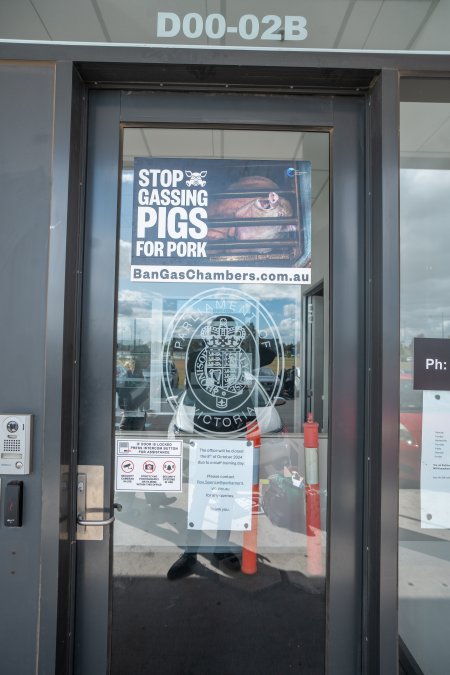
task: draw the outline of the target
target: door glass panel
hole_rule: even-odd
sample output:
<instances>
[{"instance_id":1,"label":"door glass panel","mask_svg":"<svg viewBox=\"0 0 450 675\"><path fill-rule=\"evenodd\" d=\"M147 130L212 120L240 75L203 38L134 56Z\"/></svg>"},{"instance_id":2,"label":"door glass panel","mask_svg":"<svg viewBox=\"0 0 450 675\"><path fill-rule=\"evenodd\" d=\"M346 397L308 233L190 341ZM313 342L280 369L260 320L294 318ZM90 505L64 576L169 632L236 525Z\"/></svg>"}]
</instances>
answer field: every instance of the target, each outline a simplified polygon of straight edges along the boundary
<instances>
[{"instance_id":1,"label":"door glass panel","mask_svg":"<svg viewBox=\"0 0 450 675\"><path fill-rule=\"evenodd\" d=\"M324 671L328 391L329 294L328 271L329 199L329 137L327 133L206 128L161 128L125 127L123 131L116 337L115 389L115 501L123 505L114 525L113 579L112 672L204 673L287 672L294 668L316 673ZM319 424L318 450L304 448L303 424L310 411Z\"/></svg>"},{"instance_id":2,"label":"door glass panel","mask_svg":"<svg viewBox=\"0 0 450 675\"><path fill-rule=\"evenodd\" d=\"M448 356L450 352L450 309L449 294L450 274L447 252L450 245L449 219L450 203L450 90L448 80L404 80L402 91L400 138L401 158L401 221L401 315L400 334L401 356L400 370L399 559L399 631L401 642L401 655L406 664L427 675L447 671L450 655L448 628L450 617L449 577L450 573L450 464L449 438L450 400L448 380L446 376Z\"/></svg>"}]
</instances>

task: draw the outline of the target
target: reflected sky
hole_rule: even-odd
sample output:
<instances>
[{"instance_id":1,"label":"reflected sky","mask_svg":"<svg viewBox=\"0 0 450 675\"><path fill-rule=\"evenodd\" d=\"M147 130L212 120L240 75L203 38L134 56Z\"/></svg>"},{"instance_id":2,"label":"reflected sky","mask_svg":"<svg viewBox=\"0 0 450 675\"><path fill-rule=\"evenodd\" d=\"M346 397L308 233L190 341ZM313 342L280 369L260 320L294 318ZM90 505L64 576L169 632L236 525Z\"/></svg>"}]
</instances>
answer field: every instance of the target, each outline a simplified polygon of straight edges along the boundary
<instances>
[{"instance_id":1,"label":"reflected sky","mask_svg":"<svg viewBox=\"0 0 450 675\"><path fill-rule=\"evenodd\" d=\"M164 332L180 305L189 298L206 289L206 285L192 284L188 285L175 283L165 284L152 284L152 291L147 283L143 290L127 287L132 284L127 278L118 294L118 342L136 342L140 344L151 342L152 325L156 322L162 324ZM295 343L298 338L298 318L295 301L300 304L299 290L294 287L281 289L274 286L266 285L263 294L257 294L246 284L232 286L247 293L257 300L262 299L265 309L269 312L278 328L283 344ZM164 303L164 310L159 300L164 296L172 298L177 301L171 306Z\"/></svg>"},{"instance_id":2,"label":"reflected sky","mask_svg":"<svg viewBox=\"0 0 450 675\"><path fill-rule=\"evenodd\" d=\"M410 169L401 169L401 340L403 344L409 344L414 336L422 334L427 337L450 337L450 170Z\"/></svg>"}]
</instances>

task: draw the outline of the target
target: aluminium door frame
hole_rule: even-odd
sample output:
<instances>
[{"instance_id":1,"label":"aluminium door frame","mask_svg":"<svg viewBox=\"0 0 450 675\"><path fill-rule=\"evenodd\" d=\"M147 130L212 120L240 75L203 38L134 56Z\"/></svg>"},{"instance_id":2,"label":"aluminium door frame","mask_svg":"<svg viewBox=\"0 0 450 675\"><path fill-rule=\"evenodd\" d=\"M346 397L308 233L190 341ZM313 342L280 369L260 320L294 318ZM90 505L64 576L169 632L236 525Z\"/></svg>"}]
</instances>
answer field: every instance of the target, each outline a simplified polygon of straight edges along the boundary
<instances>
[{"instance_id":1,"label":"aluminium door frame","mask_svg":"<svg viewBox=\"0 0 450 675\"><path fill-rule=\"evenodd\" d=\"M332 570L333 576L331 592L336 592L336 597L329 597L328 612L327 665L329 673L349 672L349 656L355 673L360 672L358 664L361 664L361 672L378 672L373 666L378 660L382 641L392 643L392 634L387 635L380 622L375 641L365 639L375 634L368 618L369 609L374 623L383 608L389 612L393 604L384 602L378 605L378 612L373 612L384 589L372 587L364 582L364 573L369 577L379 568L378 559L373 553L373 549L367 554L370 564L363 565L363 540L379 543L380 529L367 527L364 534L362 527L362 512L366 523L373 520L373 506L381 508L381 504L368 505L365 484L378 485L378 476L365 470L368 452L373 435L364 437L362 432L364 425L360 423L357 431L353 425L353 448L352 465L336 461L330 471L341 472L341 480L346 484L346 495L353 494L353 501L357 506L352 513L348 513L343 505L334 504L329 513L329 521L333 540L341 556L348 560L349 564L345 571ZM334 242L336 249L335 258L343 260L350 252L358 261L361 286L348 284L346 290L346 298L353 297L356 310L353 317L348 317L349 302L345 301L342 293L338 303L333 304L334 323L338 317L347 316L346 341L357 335L358 349L352 353L357 355L358 366L355 373L340 372L331 383L330 398L343 395L342 382L357 388L362 395L359 401L353 400L356 407L347 419L351 427L351 420L363 419L369 411L368 406L364 404L372 387L366 371L370 356L376 356L380 347L380 339L365 342L366 326L372 327L372 317L385 306L379 300L383 296L384 276L380 280L380 291L377 297L373 296L365 268L384 274L383 262L372 252L377 248L370 245L372 212L376 213L376 206L367 205L366 195L367 187L364 172L368 174L369 160L365 165L361 145L364 133L368 129L366 151L372 147L372 141L379 133L380 124L375 114L364 115L369 100L365 97L339 97L335 99L320 94L313 96L295 96L296 101L304 100L309 117L309 123L305 123L305 115L298 111L298 121L294 126L321 128L338 127L345 129L359 124L358 142L353 145L342 139L340 148L334 147L334 158L338 155L347 157L349 166L359 154L360 159L353 166L358 166L359 186L357 200L352 206L357 214L353 243L347 238ZM118 91L92 91L91 98L97 102L90 109L90 130L88 140L90 163L97 161L92 155L93 141L99 137L100 128L115 134L96 151L102 155L100 185L110 185L113 179L119 190L119 143L118 126L124 122L148 124L150 120L144 109L139 119L139 108L147 94L140 92L138 96L123 95ZM101 339L105 358L114 351L114 294L108 293L112 287L105 280L101 260L106 262L116 255L116 229L109 226L104 232L106 238L102 245L100 257L91 268L93 277L89 279L89 272L84 279L84 288L95 287L99 293L106 293L109 302L104 305L105 314L110 318L105 322L96 317L89 317L90 298L84 293L84 316L92 320L84 320L82 341L86 343L93 339ZM109 380L103 383L111 394L102 397L102 404L98 407L98 401L84 397L80 405L80 447L101 447L106 435L108 448L106 452L110 453L112 397L113 379L110 372ZM81 368L81 385L84 391L98 392L98 373L103 367L85 360ZM76 644L85 644L86 658L91 662L82 664L79 673L100 672L88 647L89 637L82 622L78 626ZM333 201L336 217L348 217L348 195L345 188L341 191L333 190ZM352 546L340 533L339 522L344 522L350 517L360 521L355 527L356 535ZM78 564L82 574L92 572L92 578L99 581L96 571L90 564L83 552L87 542L79 542ZM390 145L383 143L374 167L378 169L377 180L385 186L384 171L384 153ZM349 631L343 630L342 612L344 607L350 607L356 622ZM93 189L101 191L98 182L95 186L88 183L87 192L87 213L98 208L94 201ZM85 252L85 269L89 270L91 256L98 255L87 232ZM101 603L92 608L100 624L109 614L109 603ZM97 405L96 414L98 426L94 429L87 430L85 421L91 406ZM77 596L77 611L83 613L86 608L91 590ZM109 192L111 210L106 219L109 223L117 221L117 209L114 198ZM109 533L105 531L106 544L99 559L108 565L110 541ZM381 93L386 83L380 78L377 107L382 109L385 100ZM191 123L198 122L206 124L211 123L209 117L199 118L201 111L197 110ZM334 415L335 433L342 433L343 420ZM94 637L103 641L103 648L107 654L108 646L103 630ZM392 654L383 649L385 663L393 663ZM386 234L390 234L395 228L387 229L380 245L388 247ZM392 577L392 556L387 556L385 563ZM348 593L348 583L353 584L353 590L358 585L359 592ZM379 417L370 416L372 426L376 427ZM321 103L320 110L313 104L308 108L308 102ZM101 323L100 338L92 333L98 330ZM106 485L110 486L111 476L106 476ZM364 314L364 303L371 308ZM333 436L333 422L330 431L331 443ZM253 113L252 121L247 120L248 125L256 121ZM272 97L272 101L280 102L281 98ZM342 663L346 663L347 670L342 671ZM161 119L161 110L154 113ZM389 112L383 112L384 122ZM226 122L222 110L222 124ZM388 260L395 268L395 260ZM339 583L335 576L340 574L341 578ZM371 635L363 632L368 627ZM230 112L234 111L234 105L230 105ZM330 282L330 295L334 293ZM382 405L378 396L376 404ZM277 114L277 102L273 107ZM246 124L242 118L238 124ZM92 667L92 671L85 670L86 667ZM398 542L395 534L395 549ZM366 130L366 119L370 120ZM378 578L382 584L381 576L378 572ZM110 143L112 137L118 140ZM381 375L386 375L383 367ZM356 574L358 581L353 583ZM391 314L395 303L390 308ZM80 463L85 461L81 456ZM391 435L393 423L390 427Z\"/></svg>"},{"instance_id":2,"label":"aluminium door frame","mask_svg":"<svg viewBox=\"0 0 450 675\"><path fill-rule=\"evenodd\" d=\"M398 513L399 491L400 341L400 104L400 73L394 69L381 70L368 96L366 186L367 270L366 286L367 302L367 356L365 452L364 550L363 663L364 673L371 674L398 672Z\"/></svg>"}]
</instances>

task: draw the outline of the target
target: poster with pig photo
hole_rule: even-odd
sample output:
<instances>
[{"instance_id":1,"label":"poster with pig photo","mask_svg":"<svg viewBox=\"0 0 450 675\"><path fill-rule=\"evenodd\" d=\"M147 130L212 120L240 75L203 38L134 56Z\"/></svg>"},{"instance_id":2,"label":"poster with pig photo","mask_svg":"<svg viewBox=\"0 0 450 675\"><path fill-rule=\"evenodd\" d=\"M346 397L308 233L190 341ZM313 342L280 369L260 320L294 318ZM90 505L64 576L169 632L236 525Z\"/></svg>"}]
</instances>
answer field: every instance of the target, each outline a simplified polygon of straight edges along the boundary
<instances>
[{"instance_id":1,"label":"poster with pig photo","mask_svg":"<svg viewBox=\"0 0 450 675\"><path fill-rule=\"evenodd\" d=\"M311 251L311 163L307 161L283 162L271 160L169 159L137 157L134 161L131 281L173 281L251 283L310 283Z\"/></svg>"}]
</instances>

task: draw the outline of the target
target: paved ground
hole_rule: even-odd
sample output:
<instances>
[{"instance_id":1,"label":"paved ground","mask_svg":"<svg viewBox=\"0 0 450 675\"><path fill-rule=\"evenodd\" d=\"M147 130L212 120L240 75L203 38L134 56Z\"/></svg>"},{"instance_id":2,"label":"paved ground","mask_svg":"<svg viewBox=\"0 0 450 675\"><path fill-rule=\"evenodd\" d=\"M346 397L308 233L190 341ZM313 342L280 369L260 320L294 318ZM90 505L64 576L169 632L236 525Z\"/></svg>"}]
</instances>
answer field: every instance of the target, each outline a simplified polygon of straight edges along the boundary
<instances>
[{"instance_id":1,"label":"paved ground","mask_svg":"<svg viewBox=\"0 0 450 675\"><path fill-rule=\"evenodd\" d=\"M236 675L300 673L318 675L324 672L325 632L325 603L324 580L308 573L307 540L304 530L297 532L273 525L263 512L258 518L259 538L258 573L250 576L238 571L232 572L217 563L211 553L200 554L192 575L176 581L167 581L166 572L181 552L179 548L185 537L186 507L184 494L175 505L157 509L150 508L141 494L130 499L115 524L114 571L113 588L112 675L141 675L153 673L160 675ZM230 545L240 548L240 533L234 533ZM215 538L206 536L203 541L212 551Z\"/></svg>"},{"instance_id":2,"label":"paved ground","mask_svg":"<svg viewBox=\"0 0 450 675\"><path fill-rule=\"evenodd\" d=\"M450 623L450 529L425 529L421 527L420 498L420 489L405 489L400 491L399 515L399 634L424 673L439 673L448 672L447 665L450 661L450 644L448 627Z\"/></svg>"},{"instance_id":3,"label":"paved ground","mask_svg":"<svg viewBox=\"0 0 450 675\"><path fill-rule=\"evenodd\" d=\"M210 552L200 555L193 575L171 583L166 578L167 570L179 554L186 535L186 490L172 506L156 509L150 508L143 494L119 496L126 504L115 525L113 600L113 675L138 675L150 673L177 675L236 675L302 673L316 675L324 672L325 632L325 598L323 581L311 576L308 566L307 540L303 527L296 531L274 525L263 512L258 518L259 561L257 575L249 576L217 566ZM399 600L400 634L425 672L438 672L444 654L450 655L448 628L450 617L450 530L423 530L420 525L420 494L418 490L400 490ZM215 542L214 536L210 533L203 538L203 544L212 552ZM233 533L230 544L237 549L242 544L239 533ZM325 536L323 532L321 552L325 555Z\"/></svg>"},{"instance_id":4,"label":"paved ground","mask_svg":"<svg viewBox=\"0 0 450 675\"><path fill-rule=\"evenodd\" d=\"M112 675L142 675L152 673L160 675L234 675L302 673L316 675L324 672L325 634L325 600L323 590L299 573L280 572L267 561L260 562L257 575L248 577L239 572L228 572L215 568L207 556L199 556L194 575L172 582L166 579L165 572L174 559L170 554L122 554L134 557L134 569L139 568L140 574L115 576L113 591ZM149 574L143 574L144 567Z\"/></svg>"}]
</instances>

